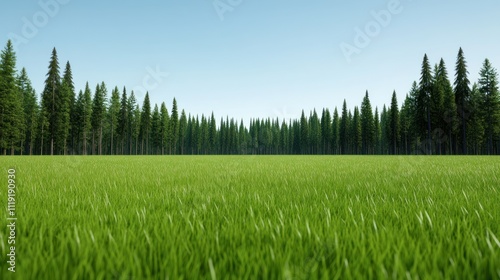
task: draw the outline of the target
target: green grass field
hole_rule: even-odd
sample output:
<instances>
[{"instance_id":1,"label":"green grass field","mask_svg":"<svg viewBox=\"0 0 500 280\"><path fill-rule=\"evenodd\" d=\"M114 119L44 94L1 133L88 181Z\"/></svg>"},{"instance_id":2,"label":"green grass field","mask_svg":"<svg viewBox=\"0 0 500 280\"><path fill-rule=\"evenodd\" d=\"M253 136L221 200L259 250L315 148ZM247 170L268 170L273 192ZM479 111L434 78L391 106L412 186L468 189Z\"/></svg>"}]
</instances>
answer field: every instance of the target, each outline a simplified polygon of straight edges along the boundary
<instances>
[{"instance_id":1,"label":"green grass field","mask_svg":"<svg viewBox=\"0 0 500 280\"><path fill-rule=\"evenodd\" d=\"M17 213L16 242L16 273L7 270L8 230L4 225L1 234L1 279L324 279L374 278L417 279L500 279L500 157L396 157L312 156L98 157L0 157L2 179L0 197L2 207L7 208L7 169L16 168L16 209ZM2 224L7 223L7 211L2 213Z\"/></svg>"}]
</instances>

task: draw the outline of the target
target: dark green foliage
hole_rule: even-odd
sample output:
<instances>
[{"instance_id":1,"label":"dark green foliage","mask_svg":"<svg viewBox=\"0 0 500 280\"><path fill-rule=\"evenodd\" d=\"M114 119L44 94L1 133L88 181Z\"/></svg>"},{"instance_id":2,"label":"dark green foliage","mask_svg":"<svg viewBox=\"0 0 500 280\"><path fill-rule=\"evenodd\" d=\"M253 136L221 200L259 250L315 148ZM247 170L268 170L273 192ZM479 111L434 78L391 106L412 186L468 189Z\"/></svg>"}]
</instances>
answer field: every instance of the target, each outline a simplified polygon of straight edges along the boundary
<instances>
[{"instance_id":1,"label":"dark green foliage","mask_svg":"<svg viewBox=\"0 0 500 280\"><path fill-rule=\"evenodd\" d=\"M352 146L351 150L353 154L360 154L362 145L361 124L361 119L359 110L357 106L355 106L350 129L352 138Z\"/></svg>"},{"instance_id":2,"label":"dark green foliage","mask_svg":"<svg viewBox=\"0 0 500 280\"><path fill-rule=\"evenodd\" d=\"M399 148L400 130L400 121L398 105L397 101L396 92L394 91L392 96L391 105L388 118L389 119L388 124L388 140L390 153L394 155L399 153L398 146Z\"/></svg>"},{"instance_id":3,"label":"dark green foliage","mask_svg":"<svg viewBox=\"0 0 500 280\"><path fill-rule=\"evenodd\" d=\"M116 141L115 142L116 135L115 131L117 130L120 107L120 100L119 91L117 87L115 87L112 91L110 102L108 110L108 118L110 134L110 154L116 154L116 149L115 145Z\"/></svg>"},{"instance_id":4,"label":"dark green foliage","mask_svg":"<svg viewBox=\"0 0 500 280\"><path fill-rule=\"evenodd\" d=\"M342 114L340 122L339 132L340 152L340 154L347 154L348 152L348 148L350 141L348 140L349 138L349 122L347 108L346 101L344 98L344 101L342 109Z\"/></svg>"},{"instance_id":5,"label":"dark green foliage","mask_svg":"<svg viewBox=\"0 0 500 280\"><path fill-rule=\"evenodd\" d=\"M459 118L459 142L462 154L467 154L467 145L466 130L469 113L469 104L468 104L470 97L470 82L468 78L468 73L467 66L462 48L460 48L457 56L454 89L456 106L457 110L457 114Z\"/></svg>"},{"instance_id":6,"label":"dark green foliage","mask_svg":"<svg viewBox=\"0 0 500 280\"><path fill-rule=\"evenodd\" d=\"M149 141L151 130L152 121L151 118L151 108L149 96L149 95L148 91L145 96L142 108L141 119L140 131L141 149L141 154L149 154Z\"/></svg>"},{"instance_id":7,"label":"dark green foliage","mask_svg":"<svg viewBox=\"0 0 500 280\"><path fill-rule=\"evenodd\" d=\"M23 105L23 94L18 88L16 76L16 57L12 43L9 39L5 48L0 55L0 148L5 156L8 149L10 149L10 153L14 154L15 150L19 149L24 138L25 123Z\"/></svg>"},{"instance_id":8,"label":"dark green foliage","mask_svg":"<svg viewBox=\"0 0 500 280\"><path fill-rule=\"evenodd\" d=\"M170 129L169 149L169 153L172 154L177 154L178 149L179 123L179 118L178 113L177 102L175 98L174 97L173 102L172 109L170 119L170 126L169 131Z\"/></svg>"},{"instance_id":9,"label":"dark green foliage","mask_svg":"<svg viewBox=\"0 0 500 280\"><path fill-rule=\"evenodd\" d=\"M92 112L91 120L92 130L92 154L95 154L95 142L97 139L97 154L101 156L103 152L102 149L102 139L104 122L105 118L106 110L105 100L107 92L106 86L103 81L102 84L97 86L94 94Z\"/></svg>"},{"instance_id":10,"label":"dark green foliage","mask_svg":"<svg viewBox=\"0 0 500 280\"><path fill-rule=\"evenodd\" d=\"M375 126L372 109L367 90L365 96L361 105L361 127L362 149L362 154L374 154L375 138Z\"/></svg>"},{"instance_id":11,"label":"dark green foliage","mask_svg":"<svg viewBox=\"0 0 500 280\"><path fill-rule=\"evenodd\" d=\"M472 87L470 99L469 104L470 112L470 116L467 129L468 137L467 135L468 143L468 151L472 154L477 155L483 153L482 148L484 143L485 131L485 111L484 104L485 96L479 89L477 84L475 83Z\"/></svg>"},{"instance_id":12,"label":"dark green foliage","mask_svg":"<svg viewBox=\"0 0 500 280\"><path fill-rule=\"evenodd\" d=\"M37 134L37 126L39 110L36 93L32 87L31 82L27 75L25 68L23 68L20 74L17 79L17 83L19 88L23 104L22 103L23 112L24 124L22 132L24 136L20 152L22 156L24 152L32 156Z\"/></svg>"},{"instance_id":13,"label":"dark green foliage","mask_svg":"<svg viewBox=\"0 0 500 280\"><path fill-rule=\"evenodd\" d=\"M498 85L498 73L492 66L489 60L487 59L483 62L483 66L480 71L480 76L478 84L479 90L483 97L483 108L485 124L485 133L487 144L487 148L486 150L487 154L491 154L498 153L496 142L500 140L500 95Z\"/></svg>"},{"instance_id":14,"label":"dark green foliage","mask_svg":"<svg viewBox=\"0 0 500 280\"><path fill-rule=\"evenodd\" d=\"M277 118L251 119L249 123L226 116L217 124L213 112L210 117L203 115L191 115L179 109L174 97L170 116L165 104L151 104L147 93L141 108L132 90L128 96L125 87L120 97L119 87L114 87L108 105L106 101L107 90L104 82L97 85L93 98L88 83L76 99L71 67L67 61L62 79L59 74L57 51L53 50L41 99L39 104L25 69L16 74L15 65L16 58L11 45L9 41L1 57L0 82L0 148L3 154L128 154L423 154L456 154L460 153L483 154L500 154L500 102L497 72L487 59L481 71L479 83L470 90L466 63L461 48L457 58L455 82L452 88L443 58L436 64L432 75L428 56L424 56L419 85L415 81L400 108L394 91L390 106L373 112L367 90L360 106L350 111L344 99L341 116L336 107L332 114L328 107L322 110L320 117L314 108L307 114L303 111L299 118L286 120Z\"/></svg>"},{"instance_id":15,"label":"dark green foliage","mask_svg":"<svg viewBox=\"0 0 500 280\"><path fill-rule=\"evenodd\" d=\"M432 152L430 148L431 138L431 97L433 89L432 75L431 73L430 64L427 55L424 55L424 58L422 64L420 83L419 88L419 92L417 97L416 108L416 120L420 134L421 141L426 141L427 145L426 144L427 149L424 153L431 154Z\"/></svg>"}]
</instances>

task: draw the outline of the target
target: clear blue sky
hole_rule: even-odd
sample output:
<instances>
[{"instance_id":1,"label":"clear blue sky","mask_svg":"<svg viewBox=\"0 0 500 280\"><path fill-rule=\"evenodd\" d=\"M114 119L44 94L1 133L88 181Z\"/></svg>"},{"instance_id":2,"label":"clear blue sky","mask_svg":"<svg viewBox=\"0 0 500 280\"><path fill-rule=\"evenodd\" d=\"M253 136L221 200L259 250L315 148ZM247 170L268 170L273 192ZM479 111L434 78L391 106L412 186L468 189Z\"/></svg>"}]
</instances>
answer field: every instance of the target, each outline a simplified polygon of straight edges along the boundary
<instances>
[{"instance_id":1,"label":"clear blue sky","mask_svg":"<svg viewBox=\"0 0 500 280\"><path fill-rule=\"evenodd\" d=\"M459 47L463 47L469 67L470 79L475 82L483 60L488 57L496 68L500 67L500 1L441 1L419 0L350 1L344 0L240 0L136 0L106 1L50 0L34 1L20 0L16 1L3 1L0 5L0 31L3 48L8 38L14 38L17 47L18 69L25 66L38 94L42 91L52 48L56 46L62 70L67 59L71 62L76 89L82 89L88 80L93 90L98 82L105 81L109 90L116 85L120 88L135 89L141 104L144 94L139 87L148 88L153 103L166 102L170 111L173 96L177 98L180 107L193 114L210 114L213 110L218 118L226 115L247 121L252 117L298 117L301 110L341 107L344 97L350 108L361 103L365 90L369 91L373 107L389 104L392 91L396 90L400 104L410 88L412 82L418 78L423 54L427 53L432 63L437 63L442 56L453 79L456 55ZM344 43L358 48L358 52L347 59L340 46ZM370 42L356 42L357 29L369 31ZM372 10L378 13L383 10L392 15L390 21L385 18L376 24ZM155 79L150 79L151 73L158 70L161 74Z\"/></svg>"}]
</instances>

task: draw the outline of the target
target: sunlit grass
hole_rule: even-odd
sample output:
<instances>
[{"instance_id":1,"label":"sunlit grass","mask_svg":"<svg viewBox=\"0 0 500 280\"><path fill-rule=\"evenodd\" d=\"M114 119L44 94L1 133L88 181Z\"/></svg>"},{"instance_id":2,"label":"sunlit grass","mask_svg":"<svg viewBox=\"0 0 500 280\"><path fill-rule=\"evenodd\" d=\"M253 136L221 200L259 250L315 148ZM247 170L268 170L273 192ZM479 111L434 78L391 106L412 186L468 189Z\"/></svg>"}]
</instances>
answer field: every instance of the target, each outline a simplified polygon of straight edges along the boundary
<instances>
[{"instance_id":1,"label":"sunlit grass","mask_svg":"<svg viewBox=\"0 0 500 280\"><path fill-rule=\"evenodd\" d=\"M500 278L500 157L415 157L227 156L223 157L207 156L203 157L0 157L0 166L5 175L8 167L16 167L18 198L17 266L15 276L19 279L214 279L284 279L412 278L491 279ZM1 232L2 264L6 263L6 228ZM13 277L3 264L1 278ZM5 206L6 186L2 183L1 200Z\"/></svg>"}]
</instances>

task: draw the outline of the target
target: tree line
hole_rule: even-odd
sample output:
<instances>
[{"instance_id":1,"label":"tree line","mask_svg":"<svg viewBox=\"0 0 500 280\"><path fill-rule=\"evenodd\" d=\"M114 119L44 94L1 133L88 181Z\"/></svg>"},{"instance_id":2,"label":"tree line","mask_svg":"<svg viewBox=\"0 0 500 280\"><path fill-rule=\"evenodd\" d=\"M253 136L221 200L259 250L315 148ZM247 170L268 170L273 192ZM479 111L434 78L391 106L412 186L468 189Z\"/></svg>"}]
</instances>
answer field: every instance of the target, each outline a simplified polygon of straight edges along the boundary
<instances>
[{"instance_id":1,"label":"tree line","mask_svg":"<svg viewBox=\"0 0 500 280\"><path fill-rule=\"evenodd\" d=\"M389 106L373 110L367 91L359 107L349 110L345 99L340 112L335 107L333 112L326 108L320 112L315 110L306 114L303 110L300 119L281 119L276 118L252 119L248 125L229 117L216 120L213 113L209 116L195 116L178 109L175 97L169 112L165 103L151 105L148 92L140 106L133 92L115 87L108 90L108 86L103 82L92 88L87 83L84 89L77 92L74 86L71 65L67 62L61 74L56 48L52 51L44 88L40 100L28 77L26 69L16 72L16 55L9 40L0 57L0 147L2 155L134 155L241 154L424 154L432 155L483 154L500 154L500 95L498 85L498 75L488 59L483 62L479 80L471 85L463 50L459 50L455 67L456 72L453 85L450 81L445 63L442 59L432 67L426 54L423 59L420 79L413 84L400 107L394 91Z\"/></svg>"}]
</instances>

